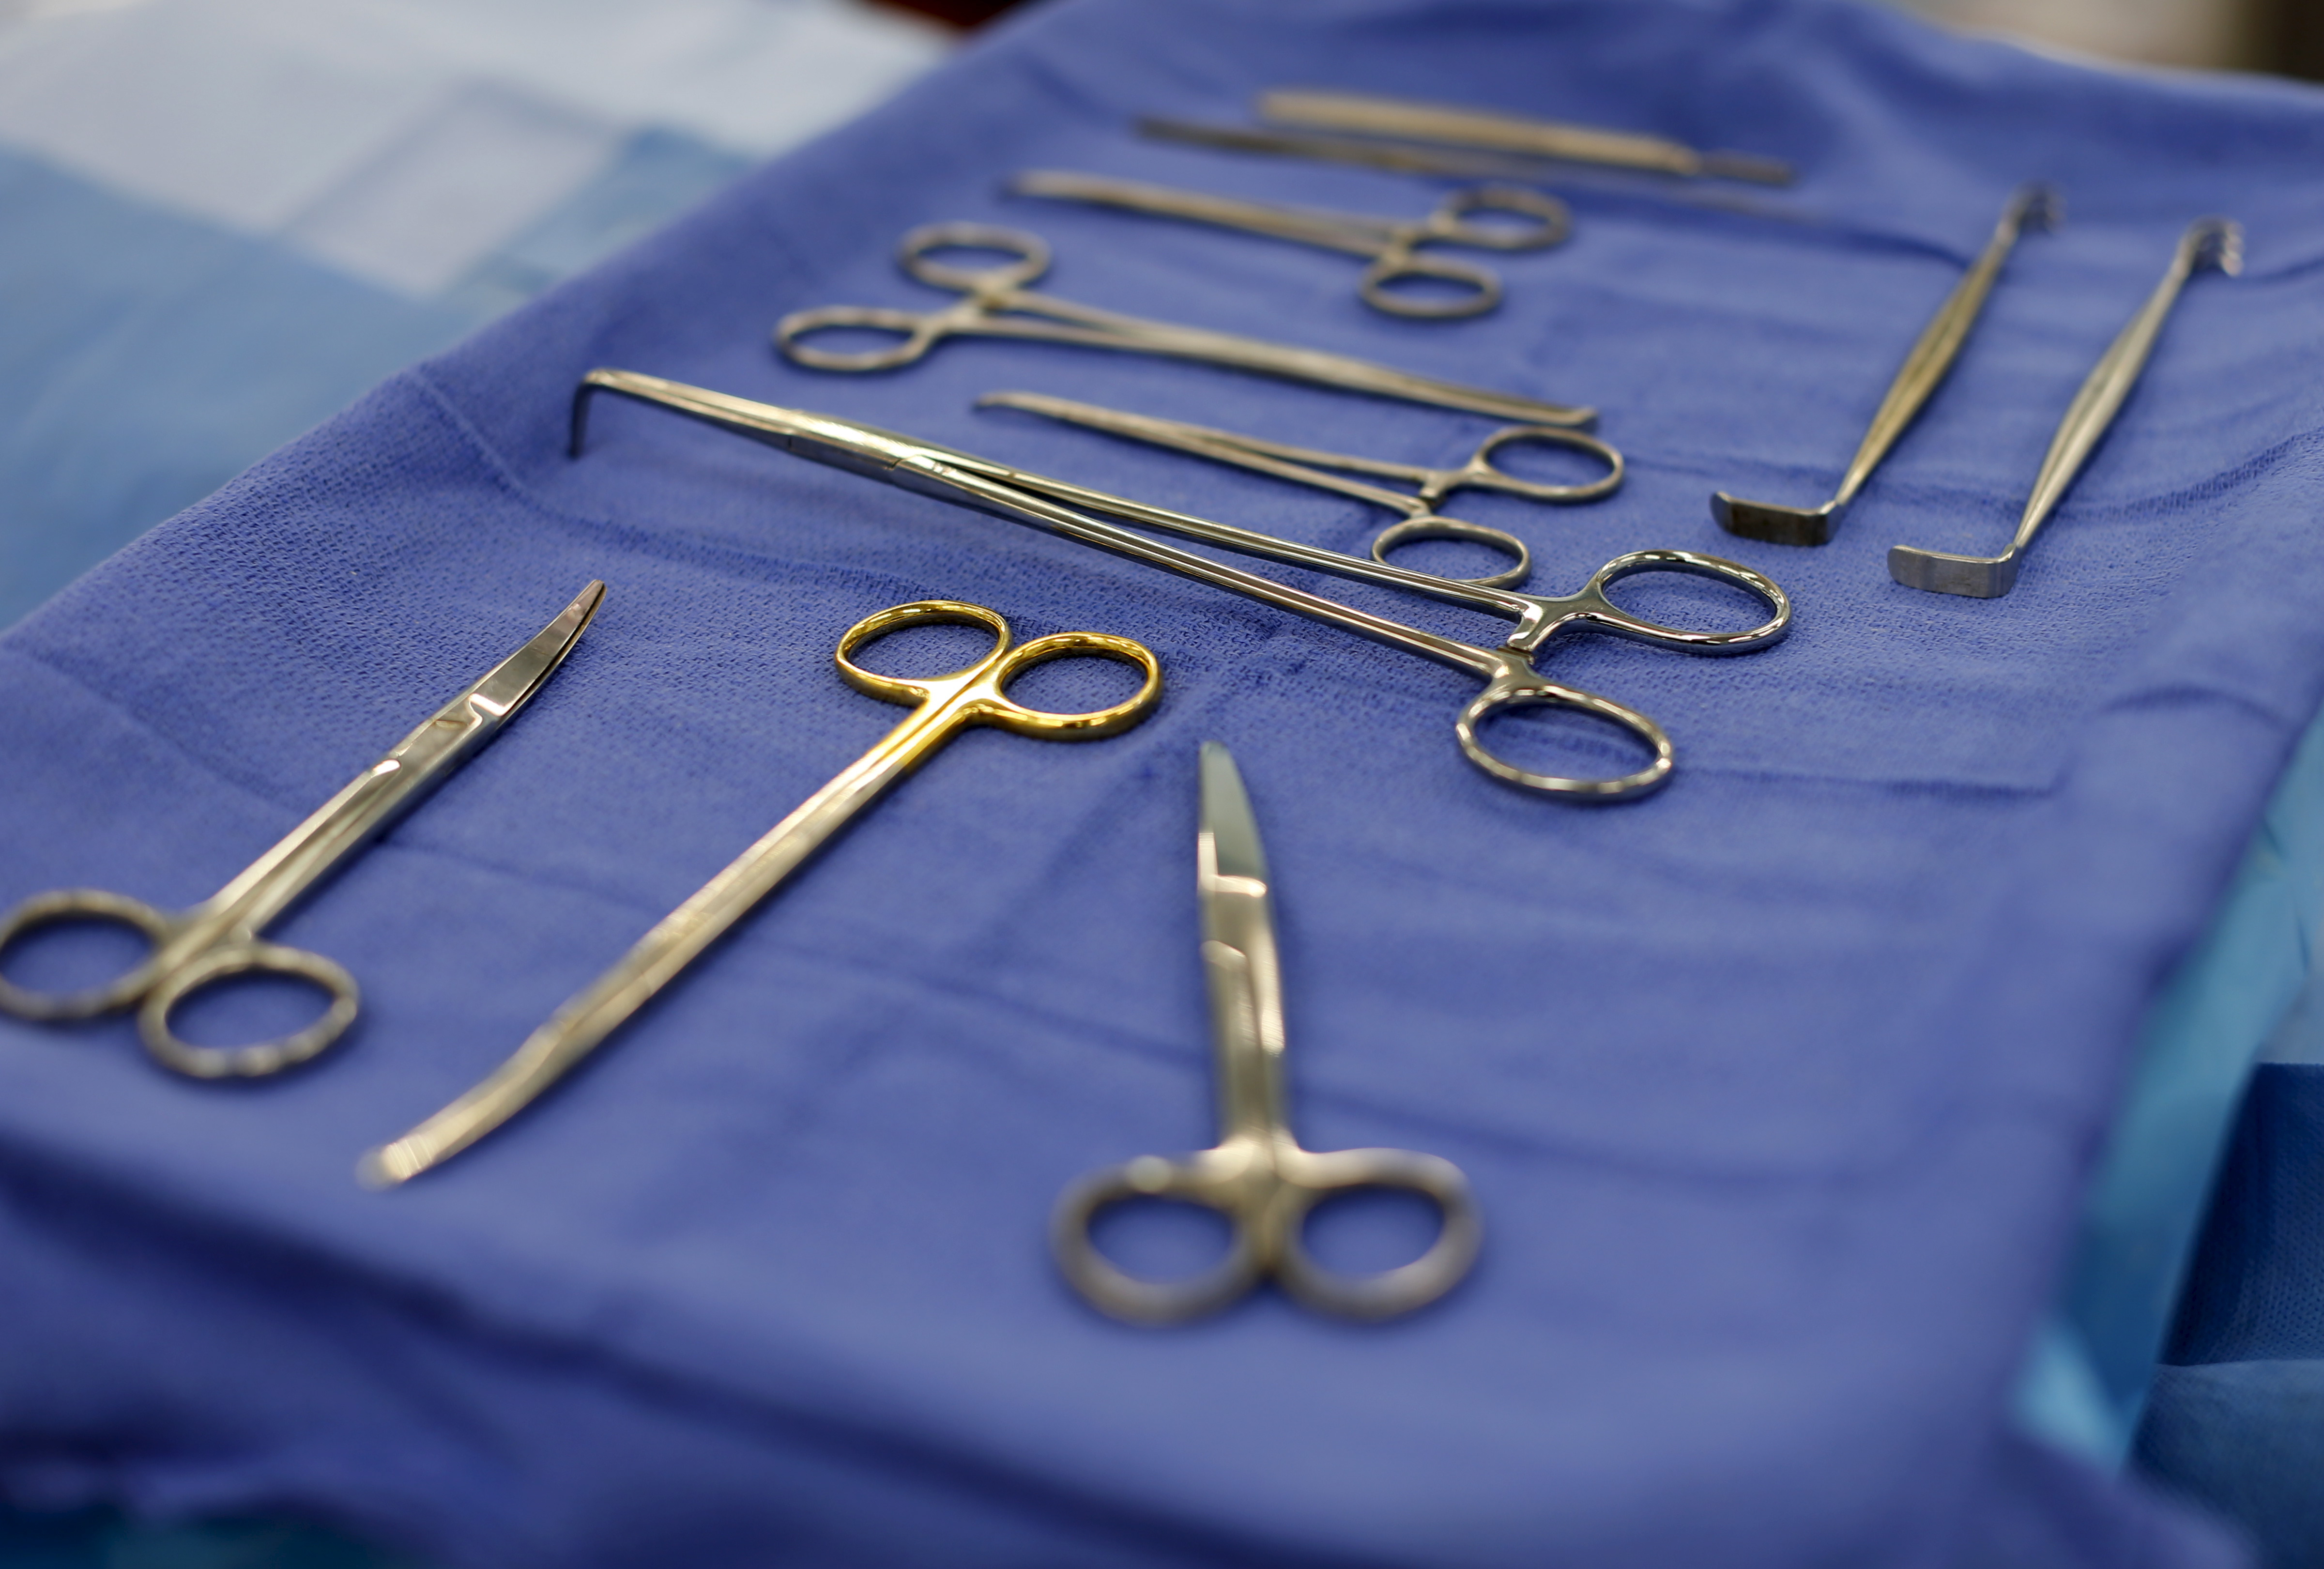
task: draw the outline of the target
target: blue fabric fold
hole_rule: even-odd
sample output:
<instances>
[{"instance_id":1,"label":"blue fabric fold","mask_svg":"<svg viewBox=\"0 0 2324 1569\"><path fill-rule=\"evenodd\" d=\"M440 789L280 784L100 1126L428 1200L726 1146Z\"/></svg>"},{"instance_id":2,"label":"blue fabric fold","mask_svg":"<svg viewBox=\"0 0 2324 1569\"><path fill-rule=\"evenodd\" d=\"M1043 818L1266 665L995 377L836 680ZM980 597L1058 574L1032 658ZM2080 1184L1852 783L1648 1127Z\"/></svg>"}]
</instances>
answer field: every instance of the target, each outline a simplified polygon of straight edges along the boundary
<instances>
[{"instance_id":1,"label":"blue fabric fold","mask_svg":"<svg viewBox=\"0 0 2324 1569\"><path fill-rule=\"evenodd\" d=\"M180 902L210 890L595 576L610 596L567 668L491 750L276 930L355 971L368 1011L346 1047L293 1079L222 1090L153 1071L125 1025L0 1027L0 1178L10 1332L0 1366L0 1484L20 1501L312 1513L465 1564L2227 1564L2225 1536L2006 1431L2009 1381L2056 1277L2142 1015L2217 898L2324 685L2314 285L2324 231L2301 183L2324 142L2324 100L2301 88L2094 72L1828 0L1315 0L1271 7L1089 0L1027 16L887 106L378 392L121 554L0 639L1 811L0 895L85 883ZM1348 549L1382 521L1354 505L968 405L1013 385L1379 457L1457 457L1483 422L1186 366L1039 346L960 342L887 377L819 375L777 360L765 333L783 311L833 301L937 306L889 260L904 228L944 217L1022 223L1053 242L1065 297L1600 406L1633 477L1609 503L1546 515L1488 499L1462 513L1523 530L1551 586L1639 546L1711 548L1774 574L1801 606L1786 644L1726 661L1577 639L1548 668L1655 715L1681 747L1680 779L1643 806L1582 812L1498 788L1461 761L1449 729L1470 688L1450 672L1053 539L788 459L646 409L606 407L580 461L562 450L574 379L607 363L861 419L1169 504ZM1211 1085L1190 876L1195 744L1214 737L1241 763L1279 882L1296 1119L1308 1144L1427 1149L1463 1166L1487 1209L1487 1253L1460 1292L1408 1322L1351 1327L1262 1295L1203 1326L1156 1334L1096 1318L1053 1277L1040 1232L1057 1187L1090 1166L1208 1141ZM1131 140L1131 113L1227 117L1258 88L1298 80L1490 104L1793 158L1813 224L1577 194L1569 245L1503 261L1508 304L1456 327L1368 316L1340 258L997 195L1016 167L1073 166L1356 210L1422 210L1423 189L1375 173L1235 160ZM549 1101L433 1178L385 1196L355 1189L352 1158L466 1087L637 935L899 717L836 681L830 650L861 615L929 595L992 605L1024 635L1088 626L1152 644L1170 682L1160 714L1125 738L1076 748L980 732L937 756ZM2006 601L1918 595L1886 580L1889 543L1988 549L2004 539L2059 413L2194 216L2220 209L2250 226L2250 272L2191 285L2138 391ZM1706 494L1822 495L1891 371L2015 183L2062 183L2073 221L2022 246L1952 380L1821 551L1718 535ZM1363 599L1453 631L1457 612Z\"/></svg>"}]
</instances>

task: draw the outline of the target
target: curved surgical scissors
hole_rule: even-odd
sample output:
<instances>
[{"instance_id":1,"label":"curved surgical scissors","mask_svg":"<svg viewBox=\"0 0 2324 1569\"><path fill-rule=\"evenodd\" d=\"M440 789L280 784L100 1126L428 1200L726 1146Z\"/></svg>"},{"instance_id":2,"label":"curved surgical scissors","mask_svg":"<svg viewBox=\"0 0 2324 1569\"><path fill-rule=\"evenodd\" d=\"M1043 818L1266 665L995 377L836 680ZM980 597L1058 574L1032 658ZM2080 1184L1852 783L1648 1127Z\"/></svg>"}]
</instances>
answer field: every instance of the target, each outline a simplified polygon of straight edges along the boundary
<instances>
[{"instance_id":1,"label":"curved surgical scissors","mask_svg":"<svg viewBox=\"0 0 2324 1569\"><path fill-rule=\"evenodd\" d=\"M585 1058L884 791L968 728L985 725L1043 740L1081 741L1115 736L1139 725L1159 701L1162 678L1152 651L1130 639L1087 632L1061 632L1014 645L1007 621L990 608L957 601L931 600L894 606L857 622L840 640L834 658L841 679L861 693L912 709L906 718L642 937L622 959L565 1003L484 1080L400 1138L366 1153L357 1167L359 1179L374 1188L397 1185L458 1154L515 1115ZM1139 689L1123 702L1087 713L1060 714L1029 708L1007 697L1006 688L1036 664L1093 656L1134 666L1143 677ZM860 668L850 657L862 646L905 626L961 623L991 632L995 644L970 666L946 676L917 680L885 676Z\"/></svg>"},{"instance_id":2,"label":"curved surgical scissors","mask_svg":"<svg viewBox=\"0 0 2324 1569\"><path fill-rule=\"evenodd\" d=\"M592 394L607 391L664 407L801 457L1024 523L1261 601L1470 673L1484 680L1484 689L1462 710L1453 725L1460 748L1474 765L1503 781L1574 800L1604 802L1637 797L1665 783L1675 763L1672 743L1655 721L1619 702L1542 677L1533 657L1558 632L1578 626L1692 654L1741 654L1770 647L1790 631L1791 605L1782 588L1760 573L1725 559L1679 549L1639 549L1609 560L1571 595L1537 595L1410 571L1155 507L845 420L774 406L633 372L600 368L586 374L576 391L572 450L579 453ZM1414 628L1143 536L1092 512L1129 520L1242 553L1404 590L1512 618L1517 624L1501 644L1489 649ZM1653 754L1646 767L1614 780L1585 779L1529 771L1490 753L1479 737L1485 722L1502 712L1535 705L1567 708L1628 730ZM1604 590L1627 577L1656 570L1687 574L1727 583L1757 596L1772 614L1761 625L1738 632L1697 632L1646 620L1612 605Z\"/></svg>"},{"instance_id":3,"label":"curved surgical scissors","mask_svg":"<svg viewBox=\"0 0 2324 1569\"><path fill-rule=\"evenodd\" d=\"M1004 392L983 395L978 405L1011 408L1254 470L1403 512L1406 520L1383 530L1372 541L1370 556L1384 565L1392 548L1424 539L1450 539L1485 544L1514 558L1508 569L1469 580L1488 586L1517 586L1531 573L1530 551L1521 540L1506 531L1440 515L1434 503L1462 489L1490 490L1553 503L1574 503L1598 500L1620 485L1626 466L1618 451L1592 436L1551 426L1507 426L1487 436L1462 466L1434 467L1307 449L1185 422L1132 414L1042 394ZM1529 481L1501 470L1490 460L1502 447L1523 441L1541 441L1586 451L1607 464L1609 472L1587 485L1564 485ZM1411 495L1329 472L1330 468L1413 482L1418 489Z\"/></svg>"},{"instance_id":4,"label":"curved surgical scissors","mask_svg":"<svg viewBox=\"0 0 2324 1569\"><path fill-rule=\"evenodd\" d=\"M593 581L545 629L438 710L212 897L183 911L165 911L133 897L92 888L57 890L27 898L0 920L0 951L32 928L79 920L108 921L137 929L153 945L145 960L107 984L66 994L36 992L0 979L0 1011L35 1020L74 1020L137 1007L139 1033L148 1051L166 1067L198 1077L261 1076L313 1058L339 1038L358 1014L360 991L346 969L321 955L262 940L257 935L291 903L490 741L558 668L597 611L605 586ZM318 1021L280 1039L234 1048L198 1047L171 1031L170 1014L188 995L211 983L247 973L272 974L311 983L332 999Z\"/></svg>"},{"instance_id":5,"label":"curved surgical scissors","mask_svg":"<svg viewBox=\"0 0 2324 1569\"><path fill-rule=\"evenodd\" d=\"M1380 311L1410 318L1439 319L1471 317L1493 309L1504 297L1501 279L1489 269L1425 254L1418 248L1436 243L1511 252L1544 249L1563 242L1571 232L1571 213L1564 204L1541 192L1507 185L1470 187L1451 193L1425 219L1399 220L1248 201L1132 180L1056 171L1031 171L1017 176L1008 189L1014 194L1086 202L1148 214L1187 219L1351 254L1370 261L1358 287L1362 300ZM1459 291L1449 298L1431 299L1397 291L1393 285L1416 280L1452 284ZM1519 225L1471 222L1473 214L1502 213L1528 220Z\"/></svg>"},{"instance_id":6,"label":"curved surgical scissors","mask_svg":"<svg viewBox=\"0 0 2324 1569\"><path fill-rule=\"evenodd\" d=\"M853 373L890 369L915 363L945 337L978 336L1081 345L1209 363L1305 383L1525 422L1587 429L1596 421L1595 409L1563 406L1413 374L1350 356L1113 313L1024 288L1047 271L1051 254L1042 239L1022 230L971 223L946 223L914 229L899 244L899 263L914 279L967 297L943 310L914 312L884 308L835 306L795 312L780 318L773 340L787 358L811 368ZM888 348L849 353L816 348L804 340L817 332L844 328L899 334L902 341ZM1015 260L988 268L959 267L934 259L947 248L1010 253Z\"/></svg>"},{"instance_id":7,"label":"curved surgical scissors","mask_svg":"<svg viewBox=\"0 0 2324 1569\"><path fill-rule=\"evenodd\" d=\"M1052 1251L1067 1279L1096 1307L1130 1322L1159 1324L1184 1321L1221 1307L1270 1275L1298 1300L1320 1310L1368 1320L1412 1311L1440 1296L1464 1276L1478 1250L1482 1227L1469 1184L1458 1167L1434 1155L1389 1148L1314 1152L1299 1145L1286 1121L1283 1000L1266 861L1243 783L1226 747L1206 742L1200 753L1202 815L1197 842L1198 891L1222 1128L1219 1144L1180 1158L1148 1155L1085 1175L1067 1186L1054 1209L1051 1226ZM1419 1259L1380 1274L1351 1278L1317 1266L1302 1243L1303 1223L1317 1202L1361 1187L1406 1190L1428 1198L1442 1215L1438 1237ZM1185 1281L1157 1282L1132 1277L1109 1261L1092 1241L1091 1225L1101 1210L1145 1196L1197 1204L1224 1214L1232 1226L1232 1246L1221 1264Z\"/></svg>"}]
</instances>

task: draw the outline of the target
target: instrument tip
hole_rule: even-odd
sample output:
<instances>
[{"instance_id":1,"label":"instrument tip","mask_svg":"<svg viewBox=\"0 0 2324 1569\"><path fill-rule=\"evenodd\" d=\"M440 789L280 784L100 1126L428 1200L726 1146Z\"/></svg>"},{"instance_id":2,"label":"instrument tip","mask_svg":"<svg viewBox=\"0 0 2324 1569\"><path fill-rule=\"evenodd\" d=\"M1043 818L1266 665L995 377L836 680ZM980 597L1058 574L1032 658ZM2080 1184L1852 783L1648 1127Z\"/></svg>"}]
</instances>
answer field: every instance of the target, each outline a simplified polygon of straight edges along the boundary
<instances>
[{"instance_id":1,"label":"instrument tip","mask_svg":"<svg viewBox=\"0 0 2324 1569\"><path fill-rule=\"evenodd\" d=\"M355 1177L359 1185L371 1191L383 1191L400 1186L428 1168L425 1159L409 1147L408 1141L400 1140L368 1150L356 1163Z\"/></svg>"}]
</instances>

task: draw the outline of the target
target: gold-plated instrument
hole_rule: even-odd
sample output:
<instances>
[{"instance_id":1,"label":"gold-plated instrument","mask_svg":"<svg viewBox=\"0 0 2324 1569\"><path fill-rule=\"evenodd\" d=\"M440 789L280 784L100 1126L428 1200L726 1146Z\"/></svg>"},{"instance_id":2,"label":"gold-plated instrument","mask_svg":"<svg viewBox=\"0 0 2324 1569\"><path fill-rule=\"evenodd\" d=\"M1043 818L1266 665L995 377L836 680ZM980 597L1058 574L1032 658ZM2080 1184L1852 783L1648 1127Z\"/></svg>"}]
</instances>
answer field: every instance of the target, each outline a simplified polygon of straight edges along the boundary
<instances>
[{"instance_id":1,"label":"gold-plated instrument","mask_svg":"<svg viewBox=\"0 0 2324 1569\"><path fill-rule=\"evenodd\" d=\"M1157 705L1162 689L1159 665L1150 650L1130 639L1087 632L1061 632L1014 646L1006 620L989 608L956 601L928 600L895 606L860 621L841 638L835 658L841 679L864 694L913 708L906 719L647 933L621 960L565 1004L484 1081L401 1137L366 1154L358 1166L358 1179L375 1188L398 1185L460 1152L513 1116L582 1060L865 808L964 730L983 725L1040 739L1078 741L1114 736L1138 725ZM1123 702L1086 714L1057 714L1028 708L1008 698L1005 688L1025 671L1044 662L1088 655L1134 665L1145 678L1138 691ZM995 645L973 665L945 677L914 680L862 669L849 657L869 642L908 625L963 624L991 631Z\"/></svg>"}]
</instances>

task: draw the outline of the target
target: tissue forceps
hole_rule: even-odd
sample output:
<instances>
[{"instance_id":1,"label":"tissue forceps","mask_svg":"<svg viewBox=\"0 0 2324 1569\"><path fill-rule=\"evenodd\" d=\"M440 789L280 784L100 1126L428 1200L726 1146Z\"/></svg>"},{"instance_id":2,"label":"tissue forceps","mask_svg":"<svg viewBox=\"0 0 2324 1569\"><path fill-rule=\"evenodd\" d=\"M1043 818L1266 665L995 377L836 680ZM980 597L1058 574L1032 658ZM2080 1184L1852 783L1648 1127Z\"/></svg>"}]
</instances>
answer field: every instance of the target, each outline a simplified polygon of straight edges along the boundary
<instances>
[{"instance_id":1,"label":"tissue forceps","mask_svg":"<svg viewBox=\"0 0 2324 1569\"><path fill-rule=\"evenodd\" d=\"M1487 436L1459 467L1437 468L1307 449L1185 422L1131 414L1060 398L1025 392L995 392L978 399L979 405L1012 408L1275 475L1402 512L1406 520L1381 531L1370 545L1371 558L1386 566L1390 549L1422 539L1453 539L1485 544L1513 557L1513 565L1500 573L1462 580L1494 587L1522 585L1531 571L1530 551L1521 540L1506 531L1439 515L1434 504L1449 494L1466 488L1488 489L1559 504L1587 502L1607 495L1623 481L1624 461L1614 448L1592 436L1552 427L1508 426ZM1580 448L1606 461L1609 472L1586 485L1559 485L1525 480L1495 467L1490 457L1504 445L1532 438ZM1410 494L1329 473L1330 468L1413 482L1419 488Z\"/></svg>"},{"instance_id":2,"label":"tissue forceps","mask_svg":"<svg viewBox=\"0 0 2324 1569\"><path fill-rule=\"evenodd\" d=\"M1248 796L1229 751L1213 741L1200 749L1202 818L1197 850L1204 958L1215 1053L1222 1138L1214 1147L1175 1158L1152 1154L1086 1174L1065 1187L1050 1222L1053 1253L1065 1277L1091 1304L1120 1319L1151 1325L1182 1322L1224 1306L1268 1276L1307 1306L1349 1317L1378 1320L1411 1311L1443 1295L1464 1276L1478 1251L1482 1224L1466 1177L1454 1164L1433 1155L1389 1148L1314 1151L1302 1148L1288 1125L1283 1060L1286 1044L1278 956L1270 907L1270 879ZM1438 1237L1420 1258L1381 1274L1350 1278L1320 1267L1302 1245L1301 1226L1315 1204L1338 1193L1366 1187L1409 1190L1433 1201L1442 1215ZM1139 1279L1116 1267L1093 1245L1089 1231L1097 1214L1111 1204L1141 1197L1168 1198L1217 1209L1232 1223L1232 1246L1218 1266L1181 1282Z\"/></svg>"},{"instance_id":3,"label":"tissue forceps","mask_svg":"<svg viewBox=\"0 0 2324 1569\"><path fill-rule=\"evenodd\" d=\"M842 680L861 693L912 709L905 719L647 933L621 960L564 1004L483 1082L400 1138L364 1154L356 1171L365 1186L386 1187L401 1183L459 1153L515 1115L582 1060L862 810L966 728L985 725L1038 739L1074 741L1110 738L1140 724L1159 700L1162 676L1152 651L1130 639L1084 632L1056 633L1015 646L1006 620L988 608L958 601L927 600L889 608L856 623L840 640L834 658ZM1025 707L1006 697L1005 688L1034 665L1086 655L1134 665L1144 676L1139 690L1121 703L1084 714L1059 714ZM953 674L924 679L896 678L861 669L849 657L861 647L905 626L958 623L990 631L996 641L979 660Z\"/></svg>"},{"instance_id":4,"label":"tissue forceps","mask_svg":"<svg viewBox=\"0 0 2324 1569\"><path fill-rule=\"evenodd\" d=\"M925 313L872 307L835 306L795 312L781 318L774 331L775 344L787 357L810 368L855 373L888 369L915 363L946 337L981 336L1078 345L1193 360L1315 384L1523 422L1589 429L1596 420L1595 409L1557 405L1414 374L1350 356L1115 313L1026 289L1048 269L1051 252L1038 236L1016 229L971 223L946 223L913 229L899 243L899 263L915 280L966 296L955 305ZM889 348L851 353L817 349L804 340L814 333L835 328L864 328L900 335L902 341ZM934 254L953 247L1011 253L1015 260L990 268L958 267L934 260Z\"/></svg>"},{"instance_id":5,"label":"tissue forceps","mask_svg":"<svg viewBox=\"0 0 2324 1569\"><path fill-rule=\"evenodd\" d=\"M2013 193L1987 246L1944 301L1907 355L1877 411L1832 499L1813 510L1745 500L1723 492L1715 492L1710 506L1715 521L1730 534L1769 542L1812 546L1828 543L1837 519L1950 372L2023 228L2052 229L2059 219L2060 199L2050 188L2030 184Z\"/></svg>"},{"instance_id":6,"label":"tissue forceps","mask_svg":"<svg viewBox=\"0 0 2324 1569\"><path fill-rule=\"evenodd\" d=\"M346 969L321 955L263 940L258 935L293 902L488 743L554 674L593 619L605 588L593 580L545 629L449 701L210 898L182 911L165 911L135 898L94 888L57 890L30 897L0 918L0 950L31 929L69 921L97 920L134 928L153 944L144 960L107 984L69 993L40 992L0 980L0 1011L34 1020L75 1020L136 1007L140 1036L149 1053L166 1067L197 1077L263 1076L311 1059L342 1036L359 1011L359 988ZM230 1048L195 1046L173 1035L170 1014L190 993L216 981L251 972L308 981L330 996L330 1007L314 1024L272 1041Z\"/></svg>"},{"instance_id":7,"label":"tissue forceps","mask_svg":"<svg viewBox=\"0 0 2324 1569\"><path fill-rule=\"evenodd\" d=\"M1537 191L1501 184L1454 190L1422 220L1397 220L1242 200L1138 181L1066 171L1034 171L1018 175L1007 188L1014 194L1089 202L1142 213L1188 219L1340 251L1366 258L1370 263L1358 284L1360 299L1382 312L1419 318L1461 318L1491 310L1503 298L1502 280L1490 269L1424 254L1417 247L1437 243L1508 251L1537 250L1558 245L1571 233L1571 213L1563 202ZM1397 292L1392 286L1407 280L1429 280L1459 286L1459 294L1435 300ZM1468 221L1479 212L1502 212L1531 220L1523 226L1491 226Z\"/></svg>"},{"instance_id":8,"label":"tissue forceps","mask_svg":"<svg viewBox=\"0 0 2324 1569\"><path fill-rule=\"evenodd\" d=\"M1891 548L1886 560L1893 580L1907 587L1972 597L1997 598L2010 593L2027 550L2135 386L2183 285L2194 272L2209 265L2232 276L2242 269L2242 234L2239 226L2225 218L2207 217L2188 226L2161 281L2089 374L2064 415L2043 462L2013 540L1999 557L1969 557L1899 545Z\"/></svg>"},{"instance_id":9,"label":"tissue forceps","mask_svg":"<svg viewBox=\"0 0 2324 1569\"><path fill-rule=\"evenodd\" d=\"M586 374L575 392L572 451L580 452L593 394L608 392L658 405L803 457L1034 527L1233 592L1467 672L1485 684L1454 721L1455 740L1473 765L1504 782L1578 801L1603 802L1637 797L1665 783L1675 763L1670 738L1647 716L1607 697L1544 678L1532 659L1555 634L1576 625L1691 654L1740 654L1769 647L1788 633L1792 607L1782 589L1763 575L1731 561L1679 549L1638 549L1605 563L1578 591L1559 597L1530 595L1398 568L1156 507L842 419L765 404L634 372L601 368ZM1122 518L1245 554L1389 586L1511 618L1518 623L1499 646L1487 649L1415 628L1150 539L1105 519ZM1625 728L1653 753L1647 766L1611 780L1531 772L1493 755L1478 737L1484 722L1500 712L1533 705L1571 709ZM1609 585L1655 570L1691 574L1744 588L1770 608L1770 620L1745 632L1702 632L1668 626L1626 613L1605 598Z\"/></svg>"}]
</instances>

